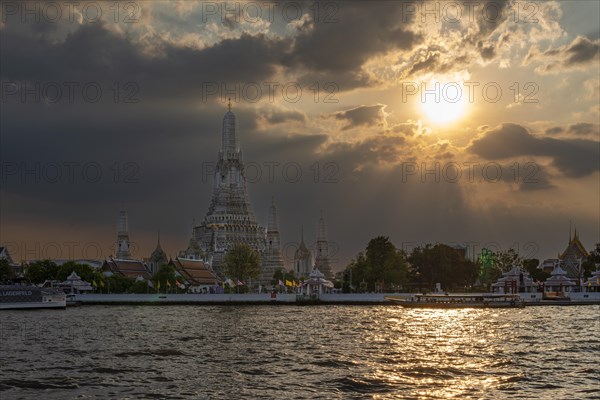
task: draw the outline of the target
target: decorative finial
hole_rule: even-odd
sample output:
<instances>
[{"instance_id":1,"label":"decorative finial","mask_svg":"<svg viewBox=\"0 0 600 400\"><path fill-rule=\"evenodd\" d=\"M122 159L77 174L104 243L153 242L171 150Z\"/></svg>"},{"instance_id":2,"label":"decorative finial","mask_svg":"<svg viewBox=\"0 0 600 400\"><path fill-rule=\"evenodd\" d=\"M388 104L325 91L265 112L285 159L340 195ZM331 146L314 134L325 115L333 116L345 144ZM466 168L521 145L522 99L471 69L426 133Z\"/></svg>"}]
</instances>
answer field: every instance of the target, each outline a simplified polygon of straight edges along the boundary
<instances>
[{"instance_id":1,"label":"decorative finial","mask_svg":"<svg viewBox=\"0 0 600 400\"><path fill-rule=\"evenodd\" d=\"M160 228L158 231L157 245L160 246Z\"/></svg>"},{"instance_id":2,"label":"decorative finial","mask_svg":"<svg viewBox=\"0 0 600 400\"><path fill-rule=\"evenodd\" d=\"M232 107L231 100L232 99L228 98L228 111L231 111Z\"/></svg>"}]
</instances>

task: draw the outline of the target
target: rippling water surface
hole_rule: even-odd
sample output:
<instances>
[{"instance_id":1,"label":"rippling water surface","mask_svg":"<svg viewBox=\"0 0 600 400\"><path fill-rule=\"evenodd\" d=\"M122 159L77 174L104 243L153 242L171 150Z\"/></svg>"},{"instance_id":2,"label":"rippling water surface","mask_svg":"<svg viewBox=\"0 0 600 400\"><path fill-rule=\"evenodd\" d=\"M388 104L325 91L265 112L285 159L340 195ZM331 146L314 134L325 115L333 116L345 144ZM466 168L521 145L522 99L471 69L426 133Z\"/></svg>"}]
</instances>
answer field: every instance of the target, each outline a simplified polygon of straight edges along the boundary
<instances>
[{"instance_id":1,"label":"rippling water surface","mask_svg":"<svg viewBox=\"0 0 600 400\"><path fill-rule=\"evenodd\" d=\"M600 306L558 307L491 310L427 310L405 309L395 306L213 306L123 306L117 307L85 306L66 310L6 311L0 312L0 395L2 399L33 398L46 399L87 398L220 398L224 399L407 398L600 398Z\"/></svg>"}]
</instances>

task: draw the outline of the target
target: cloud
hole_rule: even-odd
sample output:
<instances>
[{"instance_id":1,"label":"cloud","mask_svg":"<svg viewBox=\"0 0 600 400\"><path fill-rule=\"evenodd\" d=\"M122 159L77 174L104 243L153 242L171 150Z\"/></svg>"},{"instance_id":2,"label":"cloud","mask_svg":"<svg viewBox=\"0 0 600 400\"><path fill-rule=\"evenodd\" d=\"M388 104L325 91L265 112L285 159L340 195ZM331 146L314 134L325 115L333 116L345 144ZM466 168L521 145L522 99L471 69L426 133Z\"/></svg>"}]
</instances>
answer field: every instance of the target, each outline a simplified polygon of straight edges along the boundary
<instances>
[{"instance_id":1,"label":"cloud","mask_svg":"<svg viewBox=\"0 0 600 400\"><path fill-rule=\"evenodd\" d=\"M554 127L546 129L545 133L549 135L556 135L564 132L564 129L561 127L556 126L558 127Z\"/></svg>"},{"instance_id":2,"label":"cloud","mask_svg":"<svg viewBox=\"0 0 600 400\"><path fill-rule=\"evenodd\" d=\"M583 69L592 66L597 66L597 62L600 54L600 39L592 40L584 36L577 36L572 42L563 46L553 49L551 48L542 52L537 46L532 46L529 51L524 60L524 65L528 65L532 63L542 63L535 71L540 74L556 74L568 70Z\"/></svg>"},{"instance_id":3,"label":"cloud","mask_svg":"<svg viewBox=\"0 0 600 400\"><path fill-rule=\"evenodd\" d=\"M600 127L598 124L584 123L575 123L577 124L570 125L567 132L577 135L593 135L599 138L600 134Z\"/></svg>"},{"instance_id":4,"label":"cloud","mask_svg":"<svg viewBox=\"0 0 600 400\"><path fill-rule=\"evenodd\" d=\"M361 126L383 126L385 122L385 113L383 110L386 106L382 104L375 104L377 105L365 106L367 105L360 106L344 111L336 113L335 118L339 120L344 120L348 122L344 127L343 130L345 130Z\"/></svg>"},{"instance_id":5,"label":"cloud","mask_svg":"<svg viewBox=\"0 0 600 400\"><path fill-rule=\"evenodd\" d=\"M273 124L281 124L287 122L306 122L307 118L306 114L302 112L295 110L290 110L274 107L266 107L261 109L257 113L259 118L264 118L268 123Z\"/></svg>"},{"instance_id":6,"label":"cloud","mask_svg":"<svg viewBox=\"0 0 600 400\"><path fill-rule=\"evenodd\" d=\"M468 151L489 160L496 160L526 156L551 157L552 165L558 169L563 175L574 178L586 176L600 170L600 166L598 162L600 158L600 142L591 140L577 139L567 139L541 138L533 135L524 127L518 124L506 123L484 133L482 137L474 140L469 147Z\"/></svg>"}]
</instances>

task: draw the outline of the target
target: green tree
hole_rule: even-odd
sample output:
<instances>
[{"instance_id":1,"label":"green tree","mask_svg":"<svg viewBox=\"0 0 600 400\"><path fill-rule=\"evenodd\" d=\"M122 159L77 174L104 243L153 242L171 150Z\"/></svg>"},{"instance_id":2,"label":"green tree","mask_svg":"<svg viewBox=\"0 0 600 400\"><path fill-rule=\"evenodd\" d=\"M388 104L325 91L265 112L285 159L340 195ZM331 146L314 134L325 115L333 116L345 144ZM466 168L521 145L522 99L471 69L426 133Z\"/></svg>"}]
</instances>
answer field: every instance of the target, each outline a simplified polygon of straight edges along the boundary
<instances>
[{"instance_id":1,"label":"green tree","mask_svg":"<svg viewBox=\"0 0 600 400\"><path fill-rule=\"evenodd\" d=\"M582 264L583 274L584 272L584 277L589 278L592 274L598 268L597 265L600 266L600 243L596 243L595 249L591 251L586 259Z\"/></svg>"},{"instance_id":2,"label":"green tree","mask_svg":"<svg viewBox=\"0 0 600 400\"><path fill-rule=\"evenodd\" d=\"M147 293L151 290L148 286L148 282L146 281L139 280L135 280L131 285L129 288L129 292L134 293Z\"/></svg>"},{"instance_id":3,"label":"green tree","mask_svg":"<svg viewBox=\"0 0 600 400\"><path fill-rule=\"evenodd\" d=\"M249 279L255 279L260 275L261 261L259 254L249 246L245 244L239 244L232 247L224 257L222 267L225 275L235 280L240 280L245 282Z\"/></svg>"},{"instance_id":4,"label":"green tree","mask_svg":"<svg viewBox=\"0 0 600 400\"><path fill-rule=\"evenodd\" d=\"M125 293L129 292L130 288L134 284L135 280L118 274L114 274L108 277L104 277L104 287L100 287L100 291L104 293ZM97 281L98 285L100 283Z\"/></svg>"},{"instance_id":5,"label":"green tree","mask_svg":"<svg viewBox=\"0 0 600 400\"><path fill-rule=\"evenodd\" d=\"M408 264L404 252L397 249L390 241L388 237L383 236L379 236L371 239L367 245L365 253L359 253L356 258L348 265L344 274L344 280L349 282L351 276L351 282L352 286L361 290L374 290L377 286L384 290L394 290L407 283L408 273ZM344 290L348 290L350 285L347 285Z\"/></svg>"},{"instance_id":6,"label":"green tree","mask_svg":"<svg viewBox=\"0 0 600 400\"><path fill-rule=\"evenodd\" d=\"M539 268L540 262L538 259L524 259L523 262L523 269L528 272L534 281L538 281L542 282L550 277L550 273L545 272Z\"/></svg>"},{"instance_id":7,"label":"green tree","mask_svg":"<svg viewBox=\"0 0 600 400\"><path fill-rule=\"evenodd\" d=\"M57 279L58 272L59 268L57 264L50 260L43 260L39 261L33 262L27 265L25 271L25 277L31 282L35 284L40 284L47 280L53 280Z\"/></svg>"},{"instance_id":8,"label":"green tree","mask_svg":"<svg viewBox=\"0 0 600 400\"><path fill-rule=\"evenodd\" d=\"M152 280L156 289L158 286L158 282L160 282L160 291L166 291L168 288L167 282L169 282L171 288L174 289L175 287L175 282L177 278L176 273L174 266L170 264L166 264L161 266L157 272L152 276Z\"/></svg>"},{"instance_id":9,"label":"green tree","mask_svg":"<svg viewBox=\"0 0 600 400\"><path fill-rule=\"evenodd\" d=\"M430 289L434 289L436 283L440 283L443 289L448 290L454 289L463 290L470 288L475 282L479 274L479 265L465 258L461 252L450 246L443 244L428 244L423 247L418 247L414 249L409 257L409 262L413 266L417 283L424 285Z\"/></svg>"},{"instance_id":10,"label":"green tree","mask_svg":"<svg viewBox=\"0 0 600 400\"><path fill-rule=\"evenodd\" d=\"M96 276L96 270L90 266L86 264L80 264L73 261L68 261L59 267L56 280L64 281L73 271L83 280L91 283Z\"/></svg>"},{"instance_id":11,"label":"green tree","mask_svg":"<svg viewBox=\"0 0 600 400\"><path fill-rule=\"evenodd\" d=\"M15 277L15 273L14 270L6 259L0 259L0 281L13 279Z\"/></svg>"}]
</instances>

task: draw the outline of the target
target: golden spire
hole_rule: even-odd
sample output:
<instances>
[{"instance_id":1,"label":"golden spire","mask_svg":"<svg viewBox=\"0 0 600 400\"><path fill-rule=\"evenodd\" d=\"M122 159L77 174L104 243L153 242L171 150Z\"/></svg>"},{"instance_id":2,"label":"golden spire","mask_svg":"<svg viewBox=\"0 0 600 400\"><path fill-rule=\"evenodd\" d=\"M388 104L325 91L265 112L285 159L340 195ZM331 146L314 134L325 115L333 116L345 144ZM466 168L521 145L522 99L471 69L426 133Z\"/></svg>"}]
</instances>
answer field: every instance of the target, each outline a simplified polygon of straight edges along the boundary
<instances>
[{"instance_id":1,"label":"golden spire","mask_svg":"<svg viewBox=\"0 0 600 400\"><path fill-rule=\"evenodd\" d=\"M228 98L228 111L231 111L232 107L231 100L232 99Z\"/></svg>"}]
</instances>

